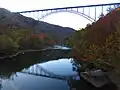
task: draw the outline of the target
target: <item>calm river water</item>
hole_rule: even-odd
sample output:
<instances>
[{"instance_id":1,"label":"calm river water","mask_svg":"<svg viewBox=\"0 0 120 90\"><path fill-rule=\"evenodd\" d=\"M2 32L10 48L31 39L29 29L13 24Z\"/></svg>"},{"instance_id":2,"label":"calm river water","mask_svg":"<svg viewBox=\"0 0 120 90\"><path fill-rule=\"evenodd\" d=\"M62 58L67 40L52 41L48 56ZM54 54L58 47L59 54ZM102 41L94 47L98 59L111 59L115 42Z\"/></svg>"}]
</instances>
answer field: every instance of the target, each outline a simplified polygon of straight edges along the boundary
<instances>
[{"instance_id":1,"label":"calm river water","mask_svg":"<svg viewBox=\"0 0 120 90\"><path fill-rule=\"evenodd\" d=\"M23 73L22 74L23 69L28 70L29 70L34 67L35 68L37 68L37 64L38 65L48 71L53 73L57 75L67 76L71 76L76 74L76 71L73 71L73 66L71 62L71 58L69 58L69 56L68 48L63 48L64 50L57 50L58 46L56 46L54 50L47 50L43 52L36 52L26 53L23 55L21 55L14 59L10 59L3 61L1 61L0 66L0 90L70 90L69 86L66 80L62 80L48 77L45 77L33 74ZM93 86L90 85L83 80L81 80L80 85L81 89L79 90L96 90L98 89L94 89ZM62 47L58 48L61 49L61 48ZM64 51L65 49L67 51ZM33 71L32 73L34 73ZM100 90L102 90L101 88Z\"/></svg>"}]
</instances>

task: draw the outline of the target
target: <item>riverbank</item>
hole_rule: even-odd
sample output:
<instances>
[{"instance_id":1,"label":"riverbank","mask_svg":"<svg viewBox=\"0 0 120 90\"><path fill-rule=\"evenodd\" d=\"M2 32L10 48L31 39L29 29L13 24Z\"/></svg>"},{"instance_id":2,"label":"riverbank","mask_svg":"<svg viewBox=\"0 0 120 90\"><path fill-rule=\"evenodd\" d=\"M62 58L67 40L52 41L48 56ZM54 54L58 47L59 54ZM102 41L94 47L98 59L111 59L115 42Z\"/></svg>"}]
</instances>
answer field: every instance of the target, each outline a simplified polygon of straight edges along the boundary
<instances>
[{"instance_id":1,"label":"riverbank","mask_svg":"<svg viewBox=\"0 0 120 90\"><path fill-rule=\"evenodd\" d=\"M58 45L57 44L57 48L56 45L55 45L53 46L52 46L45 48L37 50L33 49L25 50L21 50L15 53L10 55L0 56L0 59L4 59L17 57L19 55L29 52L39 52L47 50L61 50L70 51L71 49L72 48L62 47Z\"/></svg>"},{"instance_id":2,"label":"riverbank","mask_svg":"<svg viewBox=\"0 0 120 90\"><path fill-rule=\"evenodd\" d=\"M27 52L34 52L48 50L46 49L43 49L39 50L24 50L17 52L14 54L10 55L0 56L0 59L13 58L21 54L23 54Z\"/></svg>"},{"instance_id":3,"label":"riverbank","mask_svg":"<svg viewBox=\"0 0 120 90\"><path fill-rule=\"evenodd\" d=\"M120 74L116 73L115 71L105 71L103 70L103 72L105 72L106 75L108 79L107 79L107 83L106 83L106 81L103 80L103 78L100 79L100 80L96 81L96 76L95 76L95 80L93 80L93 77L91 75L86 76L86 75L83 75L83 72L89 71L88 70L90 70L89 72L92 71L90 70L90 67L87 66L86 67L80 66L80 67L78 67L78 72L81 78L83 78L86 82L90 83L91 85L93 85L93 86L98 86L99 88L101 88L110 84L116 87L117 89L114 90L120 90ZM79 63L76 61L76 63ZM98 82L101 82L101 83L98 83ZM98 69L96 69L97 71ZM99 73L96 73L99 74ZM95 68L94 69L95 70ZM94 74L95 75L95 73ZM83 63L83 62L82 62ZM92 67L93 68L93 67ZM108 83L108 84L107 83ZM100 87L99 87L100 86Z\"/></svg>"}]
</instances>

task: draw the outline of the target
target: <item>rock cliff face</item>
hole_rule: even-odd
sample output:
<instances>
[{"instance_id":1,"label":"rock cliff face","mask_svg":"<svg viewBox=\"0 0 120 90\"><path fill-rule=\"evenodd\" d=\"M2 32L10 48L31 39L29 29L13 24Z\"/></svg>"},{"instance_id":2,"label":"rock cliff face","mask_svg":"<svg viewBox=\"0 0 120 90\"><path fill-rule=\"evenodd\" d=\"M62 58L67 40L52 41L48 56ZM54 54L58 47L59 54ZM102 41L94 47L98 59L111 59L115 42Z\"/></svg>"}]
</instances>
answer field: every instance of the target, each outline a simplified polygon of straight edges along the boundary
<instances>
[{"instance_id":1,"label":"rock cliff face","mask_svg":"<svg viewBox=\"0 0 120 90\"><path fill-rule=\"evenodd\" d=\"M50 36L54 39L59 43L63 43L65 37L68 37L72 35L72 34L75 30L71 28L67 27L63 27L56 25L50 24L42 21L38 21L28 17L26 17L20 14L16 14L9 11L3 8L0 8L0 27L5 27L1 29L0 30L2 33L3 31L2 32L3 29L6 30L6 27L13 28L26 28L32 30L33 30L34 33L42 33L46 34Z\"/></svg>"}]
</instances>

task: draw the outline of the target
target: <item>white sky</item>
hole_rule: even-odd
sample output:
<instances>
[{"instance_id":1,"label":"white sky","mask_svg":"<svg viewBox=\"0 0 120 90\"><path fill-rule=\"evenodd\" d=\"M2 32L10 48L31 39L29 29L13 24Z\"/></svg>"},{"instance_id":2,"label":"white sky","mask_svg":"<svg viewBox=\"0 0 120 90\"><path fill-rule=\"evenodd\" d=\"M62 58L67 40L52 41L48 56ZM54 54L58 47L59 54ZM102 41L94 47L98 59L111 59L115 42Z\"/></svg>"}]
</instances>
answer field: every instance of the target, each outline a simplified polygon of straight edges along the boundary
<instances>
[{"instance_id":1,"label":"white sky","mask_svg":"<svg viewBox=\"0 0 120 90\"><path fill-rule=\"evenodd\" d=\"M115 3L120 2L120 0L0 0L0 7L5 8L13 12L17 11L21 11L32 10L39 9L54 8L60 7L75 6L87 5L94 4L98 4L111 3ZM42 21L48 22L50 23L59 25L67 27L71 27L76 29L80 28L85 27L86 24L91 22L78 15L67 13L56 13L58 14L53 14L43 19L45 20Z\"/></svg>"}]
</instances>

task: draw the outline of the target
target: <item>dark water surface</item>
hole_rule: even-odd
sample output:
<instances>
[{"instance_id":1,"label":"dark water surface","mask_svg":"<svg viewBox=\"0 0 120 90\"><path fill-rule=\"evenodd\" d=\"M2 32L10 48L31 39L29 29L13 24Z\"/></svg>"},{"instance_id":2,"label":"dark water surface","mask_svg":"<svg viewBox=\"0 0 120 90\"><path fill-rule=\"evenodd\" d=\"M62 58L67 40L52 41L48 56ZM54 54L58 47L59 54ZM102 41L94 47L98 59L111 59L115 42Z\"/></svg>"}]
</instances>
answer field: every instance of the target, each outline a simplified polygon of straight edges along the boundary
<instances>
[{"instance_id":1,"label":"dark water surface","mask_svg":"<svg viewBox=\"0 0 120 90\"><path fill-rule=\"evenodd\" d=\"M63 80L51 78L40 76L33 75L25 73L22 73L23 69L29 70L31 68L36 66L34 65L38 65L48 71L54 73L58 75L67 76L71 75L71 76L76 72L72 71L72 65L70 61L71 59L68 58L68 52L67 52L63 50L59 50L55 49L53 50L47 50L43 52L34 52L28 53L30 52L23 54L25 55L21 55L14 59L7 59L4 61L2 60L0 64L0 84L1 90L69 90L69 88L66 80Z\"/></svg>"},{"instance_id":2,"label":"dark water surface","mask_svg":"<svg viewBox=\"0 0 120 90\"><path fill-rule=\"evenodd\" d=\"M68 48L64 48L66 51L62 50L56 50L58 49L51 50L47 50L43 52L34 52L26 53L23 55L21 55L14 59L10 59L2 60L0 64L0 90L70 90L69 86L66 80L62 80L54 78L50 78L37 75L30 74L26 73L21 72L25 70L31 71L29 70L36 72L34 73L39 73L38 70L32 70L37 68L38 65L43 68L49 72L51 72L57 75L66 76L71 76L76 74L76 71L73 71L73 66L71 62L72 59L68 56L69 52L66 52ZM96 89L92 86L81 79L81 82L79 82L79 85L81 89L77 89L80 90L99 90L97 89ZM117 90L114 88L115 89L106 88L108 89L103 88L105 89L98 89L101 90ZM44 72L43 73L44 75Z\"/></svg>"},{"instance_id":3,"label":"dark water surface","mask_svg":"<svg viewBox=\"0 0 120 90\"><path fill-rule=\"evenodd\" d=\"M51 78L47 78L45 77L32 75L24 74L20 72L17 72L16 75L13 75L13 80L2 80L3 88L3 90L8 90L9 87L9 90L69 90L68 87L67 82L65 81ZM48 70L50 70L50 71L58 74L67 75L71 75L75 72L72 71L72 65L70 63L69 59L60 59L57 61L58 60L54 61L49 61L44 63L38 64Z\"/></svg>"}]
</instances>

